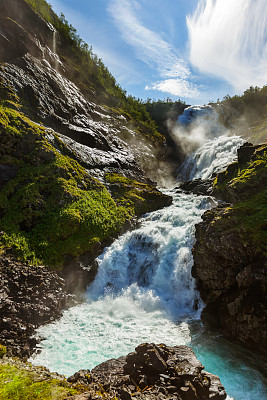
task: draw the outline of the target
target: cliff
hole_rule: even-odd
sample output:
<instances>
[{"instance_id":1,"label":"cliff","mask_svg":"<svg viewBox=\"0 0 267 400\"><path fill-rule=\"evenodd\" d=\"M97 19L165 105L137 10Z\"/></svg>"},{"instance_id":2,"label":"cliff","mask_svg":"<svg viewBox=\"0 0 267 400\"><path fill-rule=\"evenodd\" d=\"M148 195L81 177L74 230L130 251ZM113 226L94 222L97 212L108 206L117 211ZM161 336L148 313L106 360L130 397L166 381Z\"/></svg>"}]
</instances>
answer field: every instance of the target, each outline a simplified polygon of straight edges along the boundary
<instances>
[{"instance_id":1,"label":"cliff","mask_svg":"<svg viewBox=\"0 0 267 400\"><path fill-rule=\"evenodd\" d=\"M13 0L8 2L1 0L0 69L0 144L0 215L1 245L3 250L12 249L13 253L25 261L48 264L52 266L62 266L66 260L69 268L69 260L87 254L87 264L92 261L92 254L98 254L102 247L119 234L134 217L170 204L171 198L160 193L152 184L150 170L156 172L157 154L164 152L164 138L154 130L141 129L136 119L136 130L131 130L124 115L109 110L99 99L106 88L100 84L98 68L105 68L95 65L95 74L91 76L91 83L75 65L82 54L75 41L64 50L63 28L68 28L66 21L60 21L45 2L52 22L59 24L61 31L57 31L51 23L46 21L23 0ZM113 190L116 185L123 186L123 197ZM108 104L115 97L106 90ZM78 55L75 61L73 53L75 48Z\"/></svg>"},{"instance_id":2,"label":"cliff","mask_svg":"<svg viewBox=\"0 0 267 400\"><path fill-rule=\"evenodd\" d=\"M229 203L221 203L216 208L206 212L202 217L203 221L196 226L196 243L193 250L194 264L192 272L197 281L202 296L207 305L204 313L212 315L214 323L226 329L229 333L251 346L256 346L266 350L267 338L267 322L266 318L267 306L266 300L267 282L267 239L266 232L267 210L267 193L266 189L267 173L267 145L254 146L247 143L238 150L238 161L228 166L226 170L218 175L215 180L212 194Z\"/></svg>"}]
</instances>

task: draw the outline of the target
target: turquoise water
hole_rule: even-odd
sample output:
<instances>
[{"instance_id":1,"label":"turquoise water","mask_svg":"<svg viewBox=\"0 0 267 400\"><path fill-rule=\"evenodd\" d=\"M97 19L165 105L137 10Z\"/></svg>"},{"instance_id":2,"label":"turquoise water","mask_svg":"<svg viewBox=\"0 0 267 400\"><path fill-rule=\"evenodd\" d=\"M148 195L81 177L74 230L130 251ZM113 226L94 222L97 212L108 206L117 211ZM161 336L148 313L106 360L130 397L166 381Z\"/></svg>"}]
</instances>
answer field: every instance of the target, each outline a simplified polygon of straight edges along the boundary
<instances>
[{"instance_id":1,"label":"turquoise water","mask_svg":"<svg viewBox=\"0 0 267 400\"><path fill-rule=\"evenodd\" d=\"M87 291L87 300L82 304L65 311L61 320L39 328L37 333L44 338L39 347L40 353L30 360L37 365L43 365L54 371L68 375L72 374L80 369L90 369L105 360L128 354L139 344L145 342L164 343L168 345L188 344L193 348L206 370L219 376L230 398L237 400L267 400L266 382L263 375L264 362L259 355L255 355L211 332L204 329L200 321L200 316L203 305L191 274L193 261L191 251L194 241L195 224L199 222L204 211L217 204L211 197L186 194L175 190L169 193L173 196L173 205L145 216L142 220L139 228L122 236L103 252L98 261L99 266L97 276ZM206 148L198 150L190 160L190 164L196 163L195 173L201 178L200 171L211 174L221 160L221 153L228 162L233 161L233 137L229 147L229 141L222 138L219 148L224 151L216 152L218 137L214 143L209 142ZM236 141L236 147L241 143L239 137Z\"/></svg>"},{"instance_id":2,"label":"turquoise water","mask_svg":"<svg viewBox=\"0 0 267 400\"><path fill-rule=\"evenodd\" d=\"M236 400L252 400L256 399L267 400L267 383L266 374L267 370L266 359L261 354L246 350L245 348L237 343L232 342L213 332L207 332L202 328L197 335L192 337L191 345L195 353L206 369L219 376L228 394Z\"/></svg>"}]
</instances>

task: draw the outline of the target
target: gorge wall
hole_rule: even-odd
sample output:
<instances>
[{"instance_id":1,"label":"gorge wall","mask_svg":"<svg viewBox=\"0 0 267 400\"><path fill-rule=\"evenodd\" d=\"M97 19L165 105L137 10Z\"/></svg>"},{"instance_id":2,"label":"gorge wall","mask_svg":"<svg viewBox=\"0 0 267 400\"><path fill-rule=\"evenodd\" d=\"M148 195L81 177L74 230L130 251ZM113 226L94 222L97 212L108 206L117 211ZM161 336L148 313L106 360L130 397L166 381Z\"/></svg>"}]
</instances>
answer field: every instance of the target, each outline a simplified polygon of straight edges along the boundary
<instances>
[{"instance_id":1,"label":"gorge wall","mask_svg":"<svg viewBox=\"0 0 267 400\"><path fill-rule=\"evenodd\" d=\"M266 301L267 279L266 216L267 146L263 145L254 146L246 142L238 151L238 161L229 165L226 170L218 174L214 182L212 194L219 199L226 201L203 215L203 221L196 226L196 243L193 250L194 264L192 272L198 283L198 287L206 304L205 314L211 316L214 323L222 327L232 335L241 340L247 345L266 349L267 340Z\"/></svg>"},{"instance_id":2,"label":"gorge wall","mask_svg":"<svg viewBox=\"0 0 267 400\"><path fill-rule=\"evenodd\" d=\"M138 121L130 121L118 111L102 105L99 98L104 89L94 76L91 83L74 67L73 55L68 53L61 44L63 39L53 26L40 17L24 0L13 0L8 3L2 0L0 43L1 52L0 85L1 116L0 185L1 244L4 249L11 249L25 261L44 262L50 265L62 265L65 259L68 271L72 259L71 269L92 261L92 254L97 255L110 240L121 232L133 217L170 204L171 198L159 192L152 181L157 174L155 166L163 156L165 147L164 137L154 130L142 129ZM88 255L78 262L73 261L83 254ZM107 94L107 104L115 100ZM64 21L63 27L69 27ZM134 129L129 129L135 123Z\"/></svg>"}]
</instances>

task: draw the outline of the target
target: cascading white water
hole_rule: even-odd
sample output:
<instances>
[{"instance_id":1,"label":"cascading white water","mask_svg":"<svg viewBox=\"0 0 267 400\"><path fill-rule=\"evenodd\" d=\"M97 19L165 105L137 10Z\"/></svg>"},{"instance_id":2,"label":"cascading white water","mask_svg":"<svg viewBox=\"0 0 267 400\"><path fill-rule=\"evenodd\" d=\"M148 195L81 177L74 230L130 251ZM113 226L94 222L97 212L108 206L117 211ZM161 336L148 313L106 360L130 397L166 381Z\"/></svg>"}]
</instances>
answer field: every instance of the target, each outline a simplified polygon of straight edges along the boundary
<instances>
[{"instance_id":1,"label":"cascading white water","mask_svg":"<svg viewBox=\"0 0 267 400\"><path fill-rule=\"evenodd\" d=\"M213 173L217 173L225 168L225 167L236 159L237 149L243 144L244 140L238 136L221 136L208 141L204 145L187 157L183 164L182 164L178 170L178 179L182 181L187 181L197 179L207 179L212 176Z\"/></svg>"},{"instance_id":2,"label":"cascading white water","mask_svg":"<svg viewBox=\"0 0 267 400\"><path fill-rule=\"evenodd\" d=\"M53 30L53 36L52 49L54 61L54 67L57 72L59 68L59 59L57 53L57 32L54 28Z\"/></svg>"},{"instance_id":3,"label":"cascading white water","mask_svg":"<svg viewBox=\"0 0 267 400\"><path fill-rule=\"evenodd\" d=\"M40 345L40 353L30 360L35 364L44 365L53 370L69 375L82 368L89 369L105 360L127 354L142 342L166 343L167 345L192 344L204 365L212 367L211 371L223 377L222 381L229 395L236 400L250 400L254 398L264 398L264 388L260 374L248 365L241 371L234 366L242 360L232 351L227 353L227 343L218 344L223 350L219 355L208 351L211 345L204 333L200 336L201 346L196 338L201 330L201 324L198 319L202 305L191 274L192 260L191 249L194 243L194 227L201 219L203 212L215 203L214 199L204 196L188 195L178 190L169 192L174 198L171 206L144 216L138 229L127 233L114 242L99 258L99 267L97 276L87 291L87 302L66 311L60 320L38 329L38 334L45 338ZM241 139L237 137L228 138L220 137L208 143L187 159L179 171L187 179L188 165L193 166L194 172L190 175L190 179L208 177L222 165L233 161L233 149L241 145ZM253 383L245 384L240 382L248 382L253 375ZM227 354L227 363L224 359L224 354Z\"/></svg>"}]
</instances>

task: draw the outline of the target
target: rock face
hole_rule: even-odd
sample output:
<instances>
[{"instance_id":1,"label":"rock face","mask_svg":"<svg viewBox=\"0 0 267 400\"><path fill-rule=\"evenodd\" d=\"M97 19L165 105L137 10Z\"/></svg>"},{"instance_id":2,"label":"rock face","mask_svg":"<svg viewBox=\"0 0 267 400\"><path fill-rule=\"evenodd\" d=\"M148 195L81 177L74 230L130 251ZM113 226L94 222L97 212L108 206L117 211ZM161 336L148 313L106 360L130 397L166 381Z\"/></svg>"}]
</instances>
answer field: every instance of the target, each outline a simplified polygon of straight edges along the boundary
<instances>
[{"instance_id":1,"label":"rock face","mask_svg":"<svg viewBox=\"0 0 267 400\"><path fill-rule=\"evenodd\" d=\"M59 31L33 11L34 3L31 8L26 0L0 0L1 15L0 20L0 54L2 63L0 69L0 230L5 233L6 243L0 239L2 248L12 247L18 257L12 238L21 234L30 248L37 256L33 262L59 267L65 265L65 270L75 269L79 275L78 280L88 284L86 269L92 269L94 255L98 255L101 248L118 235L131 219L144 213L169 205L172 198L159 192L150 178L157 175L157 153L164 149L164 137L153 130L142 130L134 119L127 114L132 123L136 122L138 129L129 129L126 117L120 114L121 109L114 111L111 99L116 100L115 91L110 94L98 76L102 69L98 69L96 60L94 65L96 72L85 72L77 67L81 57L80 48L72 43L64 47L64 35L62 31L62 21L49 10L47 20L53 20ZM118 193L122 187L122 178L127 180L121 197ZM104 107L99 99L99 92L106 100ZM86 67L93 62L88 55ZM25 254L18 256L29 261Z\"/></svg>"},{"instance_id":2,"label":"rock face","mask_svg":"<svg viewBox=\"0 0 267 400\"><path fill-rule=\"evenodd\" d=\"M267 246L266 235L266 162L267 158L266 145L254 146L246 144L238 151L238 162L230 165L227 170L219 174L215 182L213 193L221 199L231 201L231 203L221 203L218 207L206 212L202 217L203 221L196 226L196 243L193 249L194 263L192 274L197 280L198 287L203 298L207 305L203 315L212 316L212 322L224 328L232 335L250 346L258 347L266 351L267 345L267 263L266 250Z\"/></svg>"},{"instance_id":3,"label":"rock face","mask_svg":"<svg viewBox=\"0 0 267 400\"><path fill-rule=\"evenodd\" d=\"M209 399L218 400L222 400L226 398L226 393L218 377L202 370L205 369L188 346L181 346L169 347L163 344L158 345L145 343L138 346L133 353L129 354L125 357L109 360L97 366L91 372L88 370L82 370L68 378L68 382L77 384L78 383L89 386L87 393L72 397L72 399L98 399L93 395L97 390L106 395L124 400L136 399L197 400L204 400Z\"/></svg>"},{"instance_id":4,"label":"rock face","mask_svg":"<svg viewBox=\"0 0 267 400\"><path fill-rule=\"evenodd\" d=\"M108 110L97 103L97 94L87 82L87 87L75 74L71 64L58 43L58 51L64 59L63 63L56 51L54 42L55 38L59 41L55 29L32 10L24 0L13 0L8 3L4 0L0 0L1 12L0 24L1 28L0 37L0 56L3 63L0 69L0 77L3 83L10 86L23 103L23 111L32 118L55 130L62 141L72 149L77 159L91 174L99 179L106 173L116 172L141 181L147 181L144 172L154 180L157 176L154 166L158 163L156 154L163 150L161 146L154 145L152 141L148 141L140 134L128 128L126 118Z\"/></svg>"},{"instance_id":5,"label":"rock face","mask_svg":"<svg viewBox=\"0 0 267 400\"><path fill-rule=\"evenodd\" d=\"M235 231L235 222L231 220L232 216L231 212L226 210L224 206L220 206L215 209L206 212L201 223L196 226L196 244L193 250L194 262L192 273L198 282L198 287L203 299L207 305L204 313L212 315L215 323L226 329L234 336L251 346L256 345L266 349L267 341L266 301L267 283L267 260L263 254L259 254L253 243L245 232ZM220 225L219 220L225 222Z\"/></svg>"},{"instance_id":6,"label":"rock face","mask_svg":"<svg viewBox=\"0 0 267 400\"><path fill-rule=\"evenodd\" d=\"M23 264L19 262L11 257L0 256L0 343L6 345L9 355L23 357L29 357L33 349L37 342L37 339L32 337L35 329L39 326L60 317L62 310L71 299L66 293L64 289L64 280L46 267L42 266L34 266Z\"/></svg>"}]
</instances>

